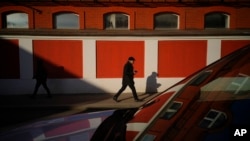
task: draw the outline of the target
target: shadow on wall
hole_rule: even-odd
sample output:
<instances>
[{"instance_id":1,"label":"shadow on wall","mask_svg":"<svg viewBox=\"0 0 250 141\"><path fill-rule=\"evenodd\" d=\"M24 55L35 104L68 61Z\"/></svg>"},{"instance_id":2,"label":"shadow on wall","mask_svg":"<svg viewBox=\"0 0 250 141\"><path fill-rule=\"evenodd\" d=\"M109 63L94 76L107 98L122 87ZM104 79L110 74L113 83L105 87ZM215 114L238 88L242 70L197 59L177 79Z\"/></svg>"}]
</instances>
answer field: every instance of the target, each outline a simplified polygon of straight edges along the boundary
<instances>
[{"instance_id":1,"label":"shadow on wall","mask_svg":"<svg viewBox=\"0 0 250 141\"><path fill-rule=\"evenodd\" d=\"M147 77L146 86L146 88L145 93L148 94L153 94L158 92L158 88L162 85L158 83L157 82L157 76L158 76L157 72L152 72L150 76Z\"/></svg>"},{"instance_id":2,"label":"shadow on wall","mask_svg":"<svg viewBox=\"0 0 250 141\"><path fill-rule=\"evenodd\" d=\"M80 76L68 71L69 66L64 67L64 62L62 61L56 64L52 62L53 60L44 58L35 54L34 51L34 44L33 47L33 51L25 50L18 46L21 46L18 39L6 39L0 38L0 45L1 43L0 50L0 91L2 95L9 94L32 94L34 90L36 81L33 79L33 74L35 73L36 63L38 59L43 61L48 74L48 80L47 84L52 93L85 93L89 92L102 93L107 93L105 90L87 82ZM44 89L41 86L37 93L46 93ZM63 54L58 53L58 56L63 57ZM82 72L82 66L80 71ZM74 56L74 54L71 55Z\"/></svg>"}]
</instances>

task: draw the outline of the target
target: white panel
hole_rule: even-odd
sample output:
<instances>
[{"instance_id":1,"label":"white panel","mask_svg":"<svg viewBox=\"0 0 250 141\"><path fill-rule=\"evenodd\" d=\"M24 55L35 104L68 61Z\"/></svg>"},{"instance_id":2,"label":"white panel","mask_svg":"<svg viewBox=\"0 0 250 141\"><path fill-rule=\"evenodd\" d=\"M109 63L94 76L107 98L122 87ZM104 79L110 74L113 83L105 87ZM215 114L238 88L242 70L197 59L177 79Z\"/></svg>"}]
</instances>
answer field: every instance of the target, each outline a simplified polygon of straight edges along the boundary
<instances>
[{"instance_id":1,"label":"white panel","mask_svg":"<svg viewBox=\"0 0 250 141\"><path fill-rule=\"evenodd\" d=\"M206 61L207 65L208 65L219 59L220 59L221 53L221 39L208 39L207 50L207 63Z\"/></svg>"},{"instance_id":2,"label":"white panel","mask_svg":"<svg viewBox=\"0 0 250 141\"><path fill-rule=\"evenodd\" d=\"M145 78L142 83L145 84L144 89L141 85L140 89L138 89L138 91L148 93L154 93L158 92L158 88L159 88L161 84L157 82L158 80L157 76L158 72L157 73L158 67L158 40L146 40L145 43Z\"/></svg>"},{"instance_id":3,"label":"white panel","mask_svg":"<svg viewBox=\"0 0 250 141\"><path fill-rule=\"evenodd\" d=\"M20 78L23 79L31 79L33 76L33 61L32 40L30 39L19 39L19 49L20 65Z\"/></svg>"},{"instance_id":4,"label":"white panel","mask_svg":"<svg viewBox=\"0 0 250 141\"><path fill-rule=\"evenodd\" d=\"M96 40L83 40L83 77L86 78L96 78Z\"/></svg>"},{"instance_id":5,"label":"white panel","mask_svg":"<svg viewBox=\"0 0 250 141\"><path fill-rule=\"evenodd\" d=\"M145 40L145 77L149 76L153 73L151 72L157 72L158 64L158 40Z\"/></svg>"}]
</instances>

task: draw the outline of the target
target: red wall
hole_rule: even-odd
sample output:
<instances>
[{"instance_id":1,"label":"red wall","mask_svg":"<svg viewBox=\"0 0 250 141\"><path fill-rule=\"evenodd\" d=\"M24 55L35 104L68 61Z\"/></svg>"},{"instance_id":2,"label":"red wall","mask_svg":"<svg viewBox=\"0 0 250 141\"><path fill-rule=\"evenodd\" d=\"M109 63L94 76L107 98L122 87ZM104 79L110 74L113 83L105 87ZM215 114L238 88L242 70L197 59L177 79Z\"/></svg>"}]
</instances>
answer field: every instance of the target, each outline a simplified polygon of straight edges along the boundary
<instances>
[{"instance_id":1,"label":"red wall","mask_svg":"<svg viewBox=\"0 0 250 141\"><path fill-rule=\"evenodd\" d=\"M139 72L134 76L137 77L144 77L144 41L98 41L96 42L97 68L97 75L96 73L97 78L118 78L122 77L124 64L128 61L128 57L133 56L136 60L133 68Z\"/></svg>"},{"instance_id":2,"label":"red wall","mask_svg":"<svg viewBox=\"0 0 250 141\"><path fill-rule=\"evenodd\" d=\"M206 61L207 51L206 53L207 47L207 41L205 40L197 40L191 41L179 40L177 41L159 41L158 50L158 73L159 77L185 77L206 66Z\"/></svg>"},{"instance_id":3,"label":"red wall","mask_svg":"<svg viewBox=\"0 0 250 141\"><path fill-rule=\"evenodd\" d=\"M80 29L97 29L104 30L104 14L112 12L122 12L130 15L130 29L148 29L152 30L154 27L153 22L154 18L154 14L162 12L170 12L174 13L179 14L180 18L180 29L204 29L204 18L205 14L212 12L222 12L226 13L230 15L230 29L235 29L250 28L250 21L249 8L239 8L223 6L194 7L177 7L171 6L161 7L163 6L149 7L145 6L139 7L133 7L133 3L131 6L118 6L100 7L62 6L33 6L34 11L30 8L22 6L8 6L0 8L0 14L11 11L21 11L29 14L29 24L30 28L43 29L53 29L53 14L59 12L71 12L79 14L80 25ZM1 20L0 24L1 26L2 22Z\"/></svg>"},{"instance_id":4,"label":"red wall","mask_svg":"<svg viewBox=\"0 0 250 141\"><path fill-rule=\"evenodd\" d=\"M242 29L246 28L250 28L250 19L249 8L240 8L236 10L236 21L235 19L236 27L238 28L242 28Z\"/></svg>"},{"instance_id":5,"label":"red wall","mask_svg":"<svg viewBox=\"0 0 250 141\"><path fill-rule=\"evenodd\" d=\"M47 68L49 76L47 77L54 78L82 78L83 74L83 59L82 52L83 48L82 45L82 41L74 40L34 40L33 43L34 61L35 63L37 58L42 59L45 61L45 67Z\"/></svg>"},{"instance_id":6,"label":"red wall","mask_svg":"<svg viewBox=\"0 0 250 141\"><path fill-rule=\"evenodd\" d=\"M236 50L250 44L250 40L222 40L221 43L221 55L222 57L227 55Z\"/></svg>"},{"instance_id":7,"label":"red wall","mask_svg":"<svg viewBox=\"0 0 250 141\"><path fill-rule=\"evenodd\" d=\"M46 6L47 7L42 6L41 7L37 7L37 9L41 9L42 11L42 13L40 13L36 12L36 13L34 21L35 21L36 28L40 29L45 28L52 29L53 27L53 14L55 14L59 12L71 12L75 13L79 15L79 21L80 29L84 29L85 25L84 19L85 19L83 10L81 8L77 7L67 6L69 7L61 6L52 7Z\"/></svg>"}]
</instances>

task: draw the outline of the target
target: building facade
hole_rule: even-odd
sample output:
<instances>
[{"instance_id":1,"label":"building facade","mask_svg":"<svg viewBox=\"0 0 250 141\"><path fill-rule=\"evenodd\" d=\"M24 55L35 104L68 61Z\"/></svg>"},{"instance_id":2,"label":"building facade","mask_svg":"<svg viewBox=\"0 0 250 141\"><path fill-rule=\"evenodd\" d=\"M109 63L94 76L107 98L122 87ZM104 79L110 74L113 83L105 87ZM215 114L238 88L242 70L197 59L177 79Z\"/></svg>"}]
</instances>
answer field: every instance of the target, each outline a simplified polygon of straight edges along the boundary
<instances>
[{"instance_id":1,"label":"building facade","mask_svg":"<svg viewBox=\"0 0 250 141\"><path fill-rule=\"evenodd\" d=\"M212 63L217 60L235 50L250 44L250 3L246 0L169 0L162 1L146 0L96 0L98 1L88 0L84 1L78 0L53 0L42 1L36 0L18 0L13 2L3 1L0 2L0 13L1 17L0 28L0 84L0 94L23 94L32 93L35 85L33 77L36 66L36 62L39 58L45 61L45 66L48 71L48 85L52 93L63 93L67 94L78 93L114 93L120 88L123 66L129 56L136 57L135 68L138 72L135 77L136 88L138 92L160 92L192 73L196 72L201 68ZM128 88L125 92L131 92Z\"/></svg>"}]
</instances>

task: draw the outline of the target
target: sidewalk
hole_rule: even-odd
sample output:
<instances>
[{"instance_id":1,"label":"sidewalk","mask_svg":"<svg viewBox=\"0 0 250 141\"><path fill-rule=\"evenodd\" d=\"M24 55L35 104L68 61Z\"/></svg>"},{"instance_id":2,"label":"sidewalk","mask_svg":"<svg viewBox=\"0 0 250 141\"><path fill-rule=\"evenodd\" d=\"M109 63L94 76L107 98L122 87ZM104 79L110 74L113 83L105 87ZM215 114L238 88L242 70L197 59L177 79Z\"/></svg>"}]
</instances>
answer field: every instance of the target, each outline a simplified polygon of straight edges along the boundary
<instances>
[{"instance_id":1,"label":"sidewalk","mask_svg":"<svg viewBox=\"0 0 250 141\"><path fill-rule=\"evenodd\" d=\"M139 98L144 100L141 102L135 102L131 93L123 93L119 98L120 102L116 102L112 99L113 95L114 94L103 94L97 93L99 94L92 93L94 94L54 94L52 98L47 98L47 94L38 94L35 100L29 97L29 95L0 95L0 108L44 108L48 107L53 108L74 109L80 109L84 110L90 108L129 108L141 106L144 103L153 97L157 95L157 94L150 95L148 94L138 94Z\"/></svg>"},{"instance_id":2,"label":"sidewalk","mask_svg":"<svg viewBox=\"0 0 250 141\"><path fill-rule=\"evenodd\" d=\"M144 100L142 102L135 102L131 93L123 93L119 98L120 102L115 102L112 98L114 94L54 94L52 98L47 98L47 94L38 94L36 99L31 99L28 94L26 95L0 95L0 105L1 115L5 115L1 117L1 128L12 126L12 127L18 125L33 121L43 120L65 116L67 116L79 113L88 112L99 110L115 109L126 108L133 108L138 107L142 105L149 100L158 94L148 95L150 94L138 94L139 98Z\"/></svg>"}]
</instances>

